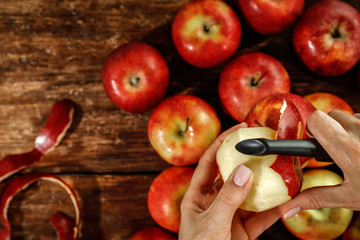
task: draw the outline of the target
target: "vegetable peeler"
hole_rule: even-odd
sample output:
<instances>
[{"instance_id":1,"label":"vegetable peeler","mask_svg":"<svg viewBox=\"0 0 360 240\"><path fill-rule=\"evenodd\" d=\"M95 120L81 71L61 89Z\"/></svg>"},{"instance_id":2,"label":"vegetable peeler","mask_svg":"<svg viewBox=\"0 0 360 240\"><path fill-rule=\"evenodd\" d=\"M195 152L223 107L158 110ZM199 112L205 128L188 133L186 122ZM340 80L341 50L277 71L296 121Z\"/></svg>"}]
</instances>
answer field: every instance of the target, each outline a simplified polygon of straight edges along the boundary
<instances>
[{"instance_id":1,"label":"vegetable peeler","mask_svg":"<svg viewBox=\"0 0 360 240\"><path fill-rule=\"evenodd\" d=\"M256 138L254 139L247 139L240 142L236 144L235 149L241 153L248 155L252 155L257 156L273 154L280 155L284 155L306 157L313 157L317 159L315 160L326 162L334 162L322 146L314 139L305 139L283 140L271 140L263 138Z\"/></svg>"}]
</instances>

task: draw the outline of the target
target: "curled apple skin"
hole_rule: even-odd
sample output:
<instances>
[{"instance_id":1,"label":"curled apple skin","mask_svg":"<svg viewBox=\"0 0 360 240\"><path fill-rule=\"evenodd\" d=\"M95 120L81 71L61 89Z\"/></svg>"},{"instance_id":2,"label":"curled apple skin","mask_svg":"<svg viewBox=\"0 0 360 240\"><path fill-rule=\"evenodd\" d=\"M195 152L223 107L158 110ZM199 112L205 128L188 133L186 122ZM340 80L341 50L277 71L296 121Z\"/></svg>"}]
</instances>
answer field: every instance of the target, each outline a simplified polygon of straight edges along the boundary
<instances>
[{"instance_id":1,"label":"curled apple skin","mask_svg":"<svg viewBox=\"0 0 360 240\"><path fill-rule=\"evenodd\" d=\"M41 152L41 153L45 154L49 152L55 148L61 141L65 135L67 131L71 125L73 119L74 109L74 105L72 101L67 99L65 99L56 102L53 106L50 113L48 117L45 125L42 130L37 136L35 140L35 148Z\"/></svg>"},{"instance_id":2,"label":"curled apple skin","mask_svg":"<svg viewBox=\"0 0 360 240\"><path fill-rule=\"evenodd\" d=\"M1 197L0 208L0 219L4 227L0 232L0 240L10 240L11 226L8 217L8 210L11 201L16 194L25 189L33 183L39 180L51 181L58 184L66 190L74 206L75 211L76 215L75 219L75 224L70 224L71 220L63 214L56 213L51 216L50 221L54 226L58 236L59 236L59 240L74 240L78 239L81 218L79 202L75 193L69 185L61 179L51 174L33 173L29 173L31 174L26 174L14 179L8 184L3 193Z\"/></svg>"},{"instance_id":3,"label":"curled apple skin","mask_svg":"<svg viewBox=\"0 0 360 240\"><path fill-rule=\"evenodd\" d=\"M33 150L24 153L8 155L0 160L0 182L17 172L42 159L43 155L54 149L62 140L72 123L74 110L74 103L70 100L65 99L56 102L52 108L45 125L40 133L36 136ZM59 178L50 174L26 174L13 180L5 189L1 197L0 208L0 219L4 227L0 231L0 240L11 240L11 226L7 215L10 202L16 194L27 187L32 183L40 179L55 182L62 186L68 193L74 205L76 213L76 221L75 226L68 217L60 213L56 213L51 216L50 222L54 227L57 233L59 240L77 240L80 224L80 209L78 201L74 192L66 183Z\"/></svg>"},{"instance_id":4,"label":"curled apple skin","mask_svg":"<svg viewBox=\"0 0 360 240\"><path fill-rule=\"evenodd\" d=\"M74 239L74 230L73 226L74 224L72 220L70 218L63 214L59 212L57 212L50 216L50 222L56 230L58 237L59 240L63 240Z\"/></svg>"},{"instance_id":5,"label":"curled apple skin","mask_svg":"<svg viewBox=\"0 0 360 240\"><path fill-rule=\"evenodd\" d=\"M43 155L53 150L61 141L65 135L71 125L73 119L74 109L74 103L70 100L65 99L56 102L53 106L50 113L48 117L45 125L41 131L35 139L34 149L30 151L25 153L8 155L0 160L0 182L17 172L32 164L41 160Z\"/></svg>"}]
</instances>

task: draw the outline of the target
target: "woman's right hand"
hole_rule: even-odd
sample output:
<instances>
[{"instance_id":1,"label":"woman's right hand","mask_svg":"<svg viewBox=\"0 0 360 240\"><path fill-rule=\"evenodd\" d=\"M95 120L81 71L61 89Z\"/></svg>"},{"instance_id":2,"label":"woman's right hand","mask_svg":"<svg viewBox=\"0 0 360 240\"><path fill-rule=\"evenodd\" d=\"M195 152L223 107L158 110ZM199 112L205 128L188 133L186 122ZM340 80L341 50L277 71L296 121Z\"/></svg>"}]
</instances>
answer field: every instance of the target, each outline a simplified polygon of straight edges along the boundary
<instances>
[{"instance_id":1,"label":"woman's right hand","mask_svg":"<svg viewBox=\"0 0 360 240\"><path fill-rule=\"evenodd\" d=\"M360 114L351 115L341 111L335 110L327 114L321 111L317 110L309 116L307 123L307 132L319 142L342 171L344 175L344 179L343 183L335 186L317 187L305 190L292 200L282 205L281 210L284 218L287 219L295 215L301 210L308 209L331 208L336 208L340 207L355 210L360 210Z\"/></svg>"}]
</instances>

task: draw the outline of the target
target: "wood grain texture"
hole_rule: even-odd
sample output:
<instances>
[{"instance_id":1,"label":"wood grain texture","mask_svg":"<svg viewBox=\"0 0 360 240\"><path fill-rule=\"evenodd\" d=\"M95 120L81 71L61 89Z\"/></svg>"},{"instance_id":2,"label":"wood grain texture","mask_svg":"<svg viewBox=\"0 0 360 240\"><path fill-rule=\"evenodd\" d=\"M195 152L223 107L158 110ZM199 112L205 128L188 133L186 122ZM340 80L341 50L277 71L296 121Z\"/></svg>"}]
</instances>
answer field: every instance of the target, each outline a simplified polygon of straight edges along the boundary
<instances>
[{"instance_id":1,"label":"wood grain texture","mask_svg":"<svg viewBox=\"0 0 360 240\"><path fill-rule=\"evenodd\" d=\"M57 174L72 185L79 195L84 216L80 239L125 239L141 228L155 225L147 210L146 199L148 189L155 176L170 165L163 161L150 146L147 136L147 123L151 112L134 115L125 113L116 108L106 96L101 83L101 67L106 56L118 46L127 42L144 41L157 48L167 61L170 71L170 82L167 97L182 92L189 92L204 99L214 107L220 117L223 130L235 124L222 110L218 99L217 88L219 76L226 63L211 69L199 69L186 64L177 53L171 39L171 23L178 10L189 0L62 0L1 0L0 7L0 157L32 150L34 138L44 125L52 105L58 100L65 98L73 100L76 105L74 122L69 132L59 146L40 161L22 172L44 172ZM360 112L360 89L356 86L355 69L340 77L322 77L312 74L296 56L291 43L292 28L276 36L260 36L242 24L243 34L241 45L234 57L247 52L260 51L271 55L280 60L288 71L292 82L291 91L300 95L321 91L333 93L347 101L356 112ZM55 233L47 221L50 214L59 208L72 217L73 211L71 203L62 189L52 183L38 182L16 197L11 205L10 218L12 222L14 239L55 239ZM292 239L278 223L263 239ZM360 1L348 0L350 4L360 10ZM312 5L317 0L308 0L305 7ZM236 5L231 1L226 1L236 9Z\"/></svg>"},{"instance_id":2,"label":"wood grain texture","mask_svg":"<svg viewBox=\"0 0 360 240\"><path fill-rule=\"evenodd\" d=\"M145 226L149 226L156 225L152 221L149 213L147 209L147 194L149 186L156 175L154 174L114 175L92 175L88 174L82 175L62 175L57 175L71 186L76 192L82 211L83 218L80 239L127 239L131 234ZM9 218L12 225L12 235L13 239L56 239L56 234L49 222L50 216L57 211L59 211L74 219L75 215L73 204L65 190L60 186L51 182L41 180L29 186L28 188L16 195L10 205L9 214ZM129 195L129 191L133 193Z\"/></svg>"}]
</instances>

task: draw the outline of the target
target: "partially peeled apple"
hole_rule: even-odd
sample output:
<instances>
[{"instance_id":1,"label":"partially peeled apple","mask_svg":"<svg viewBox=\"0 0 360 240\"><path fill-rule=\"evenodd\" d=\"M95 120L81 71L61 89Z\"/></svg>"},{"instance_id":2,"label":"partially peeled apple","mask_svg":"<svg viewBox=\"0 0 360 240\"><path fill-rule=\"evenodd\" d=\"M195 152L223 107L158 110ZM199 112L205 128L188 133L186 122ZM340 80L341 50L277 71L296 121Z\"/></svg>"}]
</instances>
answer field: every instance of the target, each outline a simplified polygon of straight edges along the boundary
<instances>
[{"instance_id":1,"label":"partially peeled apple","mask_svg":"<svg viewBox=\"0 0 360 240\"><path fill-rule=\"evenodd\" d=\"M227 136L217 152L217 162L222 179L225 182L235 168L241 165L245 165L252 170L254 179L252 189L240 208L249 211L259 212L267 210L277 206L293 198L299 191L301 187L302 177L302 172L299 157L274 155L258 156L253 156L241 154L235 149L235 145L240 141L251 138L264 138L272 140L299 139L303 133L303 126L301 117L294 104L289 101L283 100L282 106L279 110L279 117L277 129L275 130L268 127L257 127L241 128Z\"/></svg>"},{"instance_id":2,"label":"partially peeled apple","mask_svg":"<svg viewBox=\"0 0 360 240\"><path fill-rule=\"evenodd\" d=\"M287 93L283 94L272 94L267 97L263 98L256 103L248 113L245 120L249 127L268 127L276 131L278 127L280 116L280 109L282 108L284 99L288 102L293 103L301 117L303 125L305 127L308 116L317 109L309 102L306 99L299 95L291 93ZM307 157L300 157L300 161L302 168L306 167L308 163L311 158ZM304 130L301 138L306 139L308 138ZM282 121L286 124L290 121L289 120Z\"/></svg>"}]
</instances>

